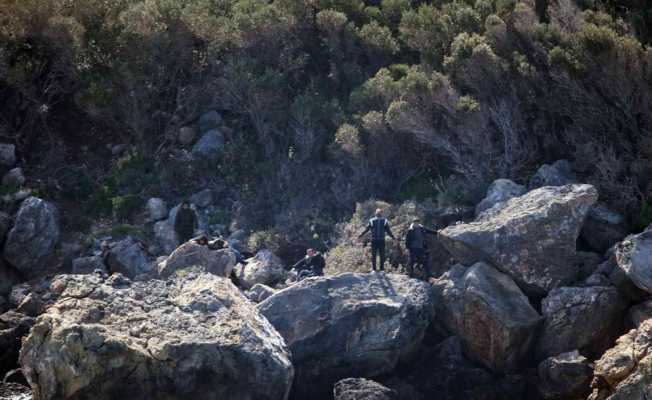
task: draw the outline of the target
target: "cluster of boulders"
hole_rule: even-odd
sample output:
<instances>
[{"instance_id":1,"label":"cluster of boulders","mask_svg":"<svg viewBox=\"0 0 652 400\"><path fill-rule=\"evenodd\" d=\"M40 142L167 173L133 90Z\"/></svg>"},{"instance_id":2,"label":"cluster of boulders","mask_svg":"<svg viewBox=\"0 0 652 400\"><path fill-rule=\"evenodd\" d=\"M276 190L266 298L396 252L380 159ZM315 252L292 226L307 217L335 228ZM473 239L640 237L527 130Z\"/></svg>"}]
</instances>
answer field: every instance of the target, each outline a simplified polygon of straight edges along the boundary
<instances>
[{"instance_id":1,"label":"cluster of boulders","mask_svg":"<svg viewBox=\"0 0 652 400\"><path fill-rule=\"evenodd\" d=\"M433 239L446 262L430 281L410 278L402 274L347 272L290 282L283 261L267 249L237 266L235 253L190 241L174 248L170 255L154 261L148 250L131 237L110 244L103 254L76 260L72 273L41 277L55 240L38 236L43 232L55 233L56 213L40 199L26 200L15 218L28 226L10 229L4 255L12 269L0 268L2 297L12 310L0 316L0 350L6 349L0 363L9 365L19 356L21 368L37 399L111 399L115 398L216 399L334 399L338 400L457 399L644 399L652 397L652 230L630 235L624 217L600 204L595 187L577 182L565 161L542 167L526 185L500 179L490 186L486 197L468 216L457 211ZM146 205L152 221L165 222L171 215L164 202L153 200ZM13 258L10 242L29 246L30 260Z\"/></svg>"}]
</instances>

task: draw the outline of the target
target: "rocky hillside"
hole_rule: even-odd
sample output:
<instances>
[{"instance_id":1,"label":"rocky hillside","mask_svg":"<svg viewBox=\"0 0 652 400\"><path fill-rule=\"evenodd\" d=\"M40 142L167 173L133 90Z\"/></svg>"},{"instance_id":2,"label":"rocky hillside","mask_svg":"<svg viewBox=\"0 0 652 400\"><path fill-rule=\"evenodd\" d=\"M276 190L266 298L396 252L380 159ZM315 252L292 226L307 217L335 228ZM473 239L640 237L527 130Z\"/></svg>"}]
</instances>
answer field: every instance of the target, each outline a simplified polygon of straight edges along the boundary
<instances>
[{"instance_id":1,"label":"rocky hillside","mask_svg":"<svg viewBox=\"0 0 652 400\"><path fill-rule=\"evenodd\" d=\"M405 260L397 253L390 256L393 267L389 273L369 273L369 260L359 260L346 233L360 222L355 216L331 255L327 253L328 275L295 282L286 264L269 249L261 250L244 265L238 263L232 249L215 249L193 242L183 243L169 255L155 257L138 238L109 239L101 255L88 250L71 261L71 271L60 263L59 211L55 205L32 196L23 200L16 215L7 217L2 273L2 310L0 321L1 368L6 377L2 389L10 399L155 399L413 399L644 399L652 395L651 370L647 349L652 346L650 327L652 320L652 228L632 235L622 216L600 204L598 190L593 185L565 182L561 172L544 165L526 188L505 179L495 181L475 210L432 209L432 205L387 206L398 233L403 229L400 222L414 215L442 225L431 242L438 254L433 274L416 279L404 275ZM158 219L170 217L160 211ZM162 210L151 206L151 214Z\"/></svg>"}]
</instances>

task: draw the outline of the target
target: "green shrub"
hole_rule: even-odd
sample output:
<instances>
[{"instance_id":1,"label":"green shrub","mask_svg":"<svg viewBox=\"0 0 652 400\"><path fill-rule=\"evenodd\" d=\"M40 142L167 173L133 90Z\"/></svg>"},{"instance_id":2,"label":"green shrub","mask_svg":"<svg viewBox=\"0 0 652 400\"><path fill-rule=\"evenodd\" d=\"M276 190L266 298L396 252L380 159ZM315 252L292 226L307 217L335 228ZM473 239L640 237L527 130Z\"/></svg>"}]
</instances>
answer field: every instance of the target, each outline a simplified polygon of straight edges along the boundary
<instances>
[{"instance_id":1,"label":"green shrub","mask_svg":"<svg viewBox=\"0 0 652 400\"><path fill-rule=\"evenodd\" d=\"M143 205L143 201L141 197L137 195L126 195L112 198L112 206L113 214L116 219L120 221L124 221L129 219L138 212L142 210Z\"/></svg>"}]
</instances>

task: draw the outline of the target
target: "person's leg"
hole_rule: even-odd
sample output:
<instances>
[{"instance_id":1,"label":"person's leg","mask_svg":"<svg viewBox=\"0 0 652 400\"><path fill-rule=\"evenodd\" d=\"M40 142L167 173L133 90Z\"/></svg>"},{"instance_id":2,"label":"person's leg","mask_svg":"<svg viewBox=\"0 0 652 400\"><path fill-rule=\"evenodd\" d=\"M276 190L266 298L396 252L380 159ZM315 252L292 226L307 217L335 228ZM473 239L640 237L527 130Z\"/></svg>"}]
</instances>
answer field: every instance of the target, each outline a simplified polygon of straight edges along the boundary
<instances>
[{"instance_id":1,"label":"person's leg","mask_svg":"<svg viewBox=\"0 0 652 400\"><path fill-rule=\"evenodd\" d=\"M428 280L431 276L431 274L429 262L429 256L428 251L425 251L424 249L422 256L422 262L426 275L426 280Z\"/></svg>"},{"instance_id":2,"label":"person's leg","mask_svg":"<svg viewBox=\"0 0 652 400\"><path fill-rule=\"evenodd\" d=\"M414 273L414 267L417 262L417 255L415 251L411 249L408 249L409 253L409 260L407 268L407 272L409 277L412 277Z\"/></svg>"},{"instance_id":3,"label":"person's leg","mask_svg":"<svg viewBox=\"0 0 652 400\"><path fill-rule=\"evenodd\" d=\"M376 258L378 251L377 244L374 242L372 242L371 245L371 254L372 270L375 271L376 271Z\"/></svg>"},{"instance_id":4,"label":"person's leg","mask_svg":"<svg viewBox=\"0 0 652 400\"><path fill-rule=\"evenodd\" d=\"M378 243L378 250L380 257L380 264L379 269L380 271L384 271L385 257L385 245L384 241Z\"/></svg>"}]
</instances>

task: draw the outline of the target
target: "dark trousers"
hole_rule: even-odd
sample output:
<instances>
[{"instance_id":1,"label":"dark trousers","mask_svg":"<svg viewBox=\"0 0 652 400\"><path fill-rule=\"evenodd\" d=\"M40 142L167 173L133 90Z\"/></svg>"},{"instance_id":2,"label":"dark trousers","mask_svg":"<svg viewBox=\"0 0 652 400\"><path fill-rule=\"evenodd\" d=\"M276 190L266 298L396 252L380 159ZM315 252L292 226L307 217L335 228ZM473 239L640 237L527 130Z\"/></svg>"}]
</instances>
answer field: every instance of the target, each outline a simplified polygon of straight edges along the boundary
<instances>
[{"instance_id":1,"label":"dark trousers","mask_svg":"<svg viewBox=\"0 0 652 400\"><path fill-rule=\"evenodd\" d=\"M428 277L430 276L430 273L427 256L425 249L411 248L413 249L408 249L409 253L409 258L408 275L411 276L414 274L414 269L416 265L422 265Z\"/></svg>"},{"instance_id":2,"label":"dark trousers","mask_svg":"<svg viewBox=\"0 0 652 400\"><path fill-rule=\"evenodd\" d=\"M385 256L385 240L379 241L371 241L371 245L372 267L375 272L376 270L376 258L379 257L380 259L380 263L379 270L384 272Z\"/></svg>"}]
</instances>

